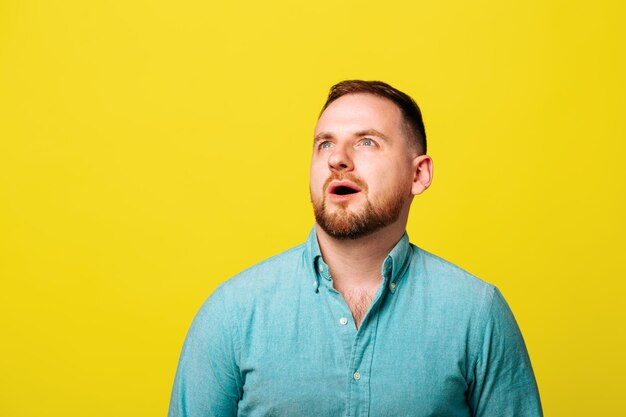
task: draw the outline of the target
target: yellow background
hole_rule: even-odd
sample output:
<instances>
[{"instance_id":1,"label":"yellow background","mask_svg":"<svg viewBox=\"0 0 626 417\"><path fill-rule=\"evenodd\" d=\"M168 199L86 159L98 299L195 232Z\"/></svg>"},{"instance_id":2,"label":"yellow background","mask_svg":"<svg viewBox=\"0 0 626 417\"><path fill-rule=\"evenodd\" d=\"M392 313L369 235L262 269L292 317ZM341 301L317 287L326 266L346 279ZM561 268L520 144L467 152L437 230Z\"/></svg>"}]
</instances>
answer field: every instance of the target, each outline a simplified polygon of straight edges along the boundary
<instances>
[{"instance_id":1,"label":"yellow background","mask_svg":"<svg viewBox=\"0 0 626 417\"><path fill-rule=\"evenodd\" d=\"M0 0L0 416L165 416L180 348L193 315L216 285L250 265L304 241L313 222L308 195L308 168L314 122L330 85L345 78L382 79L414 96L423 109L435 171L433 187L415 201L408 231L412 241L499 286L514 311L527 341L547 416L626 416L623 398L626 343L624 320L626 173L625 7L621 1L358 1L271 2Z\"/></svg>"}]
</instances>

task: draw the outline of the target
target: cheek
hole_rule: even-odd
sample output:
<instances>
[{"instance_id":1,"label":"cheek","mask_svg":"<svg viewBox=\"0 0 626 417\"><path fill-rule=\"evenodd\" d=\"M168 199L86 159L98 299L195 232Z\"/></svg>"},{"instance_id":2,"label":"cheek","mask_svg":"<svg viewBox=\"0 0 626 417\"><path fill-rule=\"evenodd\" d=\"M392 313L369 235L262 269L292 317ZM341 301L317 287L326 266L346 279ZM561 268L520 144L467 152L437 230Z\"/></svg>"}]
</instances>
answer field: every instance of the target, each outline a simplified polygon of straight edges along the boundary
<instances>
[{"instance_id":1,"label":"cheek","mask_svg":"<svg viewBox=\"0 0 626 417\"><path fill-rule=\"evenodd\" d=\"M386 193L392 190L404 189L405 187L408 193L410 190L410 185L412 181L410 174L410 172L396 165L395 167L388 166L376 173L369 173L371 179L371 183L369 184L371 192Z\"/></svg>"},{"instance_id":2,"label":"cheek","mask_svg":"<svg viewBox=\"0 0 626 417\"><path fill-rule=\"evenodd\" d=\"M310 186L312 194L321 194L321 188L326 178L325 173L320 167L313 165L312 164L310 172Z\"/></svg>"},{"instance_id":3,"label":"cheek","mask_svg":"<svg viewBox=\"0 0 626 417\"><path fill-rule=\"evenodd\" d=\"M310 172L311 178L319 178L327 176L329 172L328 164L328 160L320 157L312 159L310 167Z\"/></svg>"}]
</instances>

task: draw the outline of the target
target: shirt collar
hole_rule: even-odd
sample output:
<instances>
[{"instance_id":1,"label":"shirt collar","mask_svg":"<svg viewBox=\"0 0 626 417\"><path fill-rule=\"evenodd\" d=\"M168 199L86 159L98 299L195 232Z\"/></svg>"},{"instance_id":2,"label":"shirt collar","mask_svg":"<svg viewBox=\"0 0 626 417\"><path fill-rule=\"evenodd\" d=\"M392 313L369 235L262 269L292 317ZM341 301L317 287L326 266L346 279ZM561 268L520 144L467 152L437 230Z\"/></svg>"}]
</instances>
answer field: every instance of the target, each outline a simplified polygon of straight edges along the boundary
<instances>
[{"instance_id":1,"label":"shirt collar","mask_svg":"<svg viewBox=\"0 0 626 417\"><path fill-rule=\"evenodd\" d=\"M409 265L412 254L412 247L409 241L408 235L406 231L398 242L386 257L381 269L381 275L383 278L383 285L393 293L398 283L405 274L405 272ZM331 279L328 266L324 261L322 257L317 238L315 226L313 227L305 244L305 260L307 268L310 271L313 278L313 289L317 292L320 285L331 286Z\"/></svg>"}]
</instances>

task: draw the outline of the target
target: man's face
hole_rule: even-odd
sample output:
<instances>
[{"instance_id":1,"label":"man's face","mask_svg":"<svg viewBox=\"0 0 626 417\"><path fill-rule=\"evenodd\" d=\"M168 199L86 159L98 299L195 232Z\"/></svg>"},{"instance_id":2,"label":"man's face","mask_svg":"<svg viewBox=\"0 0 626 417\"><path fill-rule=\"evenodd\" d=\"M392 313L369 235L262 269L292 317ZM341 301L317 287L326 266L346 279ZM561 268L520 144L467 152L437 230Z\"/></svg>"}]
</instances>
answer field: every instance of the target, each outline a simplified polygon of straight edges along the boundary
<instances>
[{"instance_id":1,"label":"man's face","mask_svg":"<svg viewBox=\"0 0 626 417\"><path fill-rule=\"evenodd\" d=\"M401 215L407 216L412 197L411 187L414 174L411 161L418 153L409 147L402 125L403 121L400 109L391 101L374 95L361 93L344 95L335 101L323 112L316 126L310 178L310 191L316 219L319 226L330 235L339 239L355 239L368 235L397 221Z\"/></svg>"}]
</instances>

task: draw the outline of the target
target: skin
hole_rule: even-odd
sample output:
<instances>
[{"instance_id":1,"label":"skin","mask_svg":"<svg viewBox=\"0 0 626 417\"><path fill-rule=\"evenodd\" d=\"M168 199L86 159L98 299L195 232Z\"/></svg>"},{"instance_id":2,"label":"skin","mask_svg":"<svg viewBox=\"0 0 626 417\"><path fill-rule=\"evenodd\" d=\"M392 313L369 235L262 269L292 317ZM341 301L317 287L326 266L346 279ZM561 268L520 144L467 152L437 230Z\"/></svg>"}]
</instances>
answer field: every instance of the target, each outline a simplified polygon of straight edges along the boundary
<instances>
[{"instance_id":1,"label":"skin","mask_svg":"<svg viewBox=\"0 0 626 417\"><path fill-rule=\"evenodd\" d=\"M414 196L420 194L431 185L433 169L432 159L427 155L419 155L417 150L410 144L403 129L401 110L391 100L365 93L345 95L333 102L321 115L316 125L310 176L310 191L313 204L324 204L328 215L348 216L352 213L361 213L369 202L375 206L385 204L393 192L398 193L401 203L400 213L396 220L368 235L353 239L338 239L330 235L318 225L315 230L323 257L329 267L335 289L343 295L352 312L358 327L369 304L381 281L380 273L383 261L405 232L410 206ZM349 183L364 185L358 193L340 197L331 193L332 187L337 182L337 178L344 178ZM328 183L329 177L336 179Z\"/></svg>"}]
</instances>

